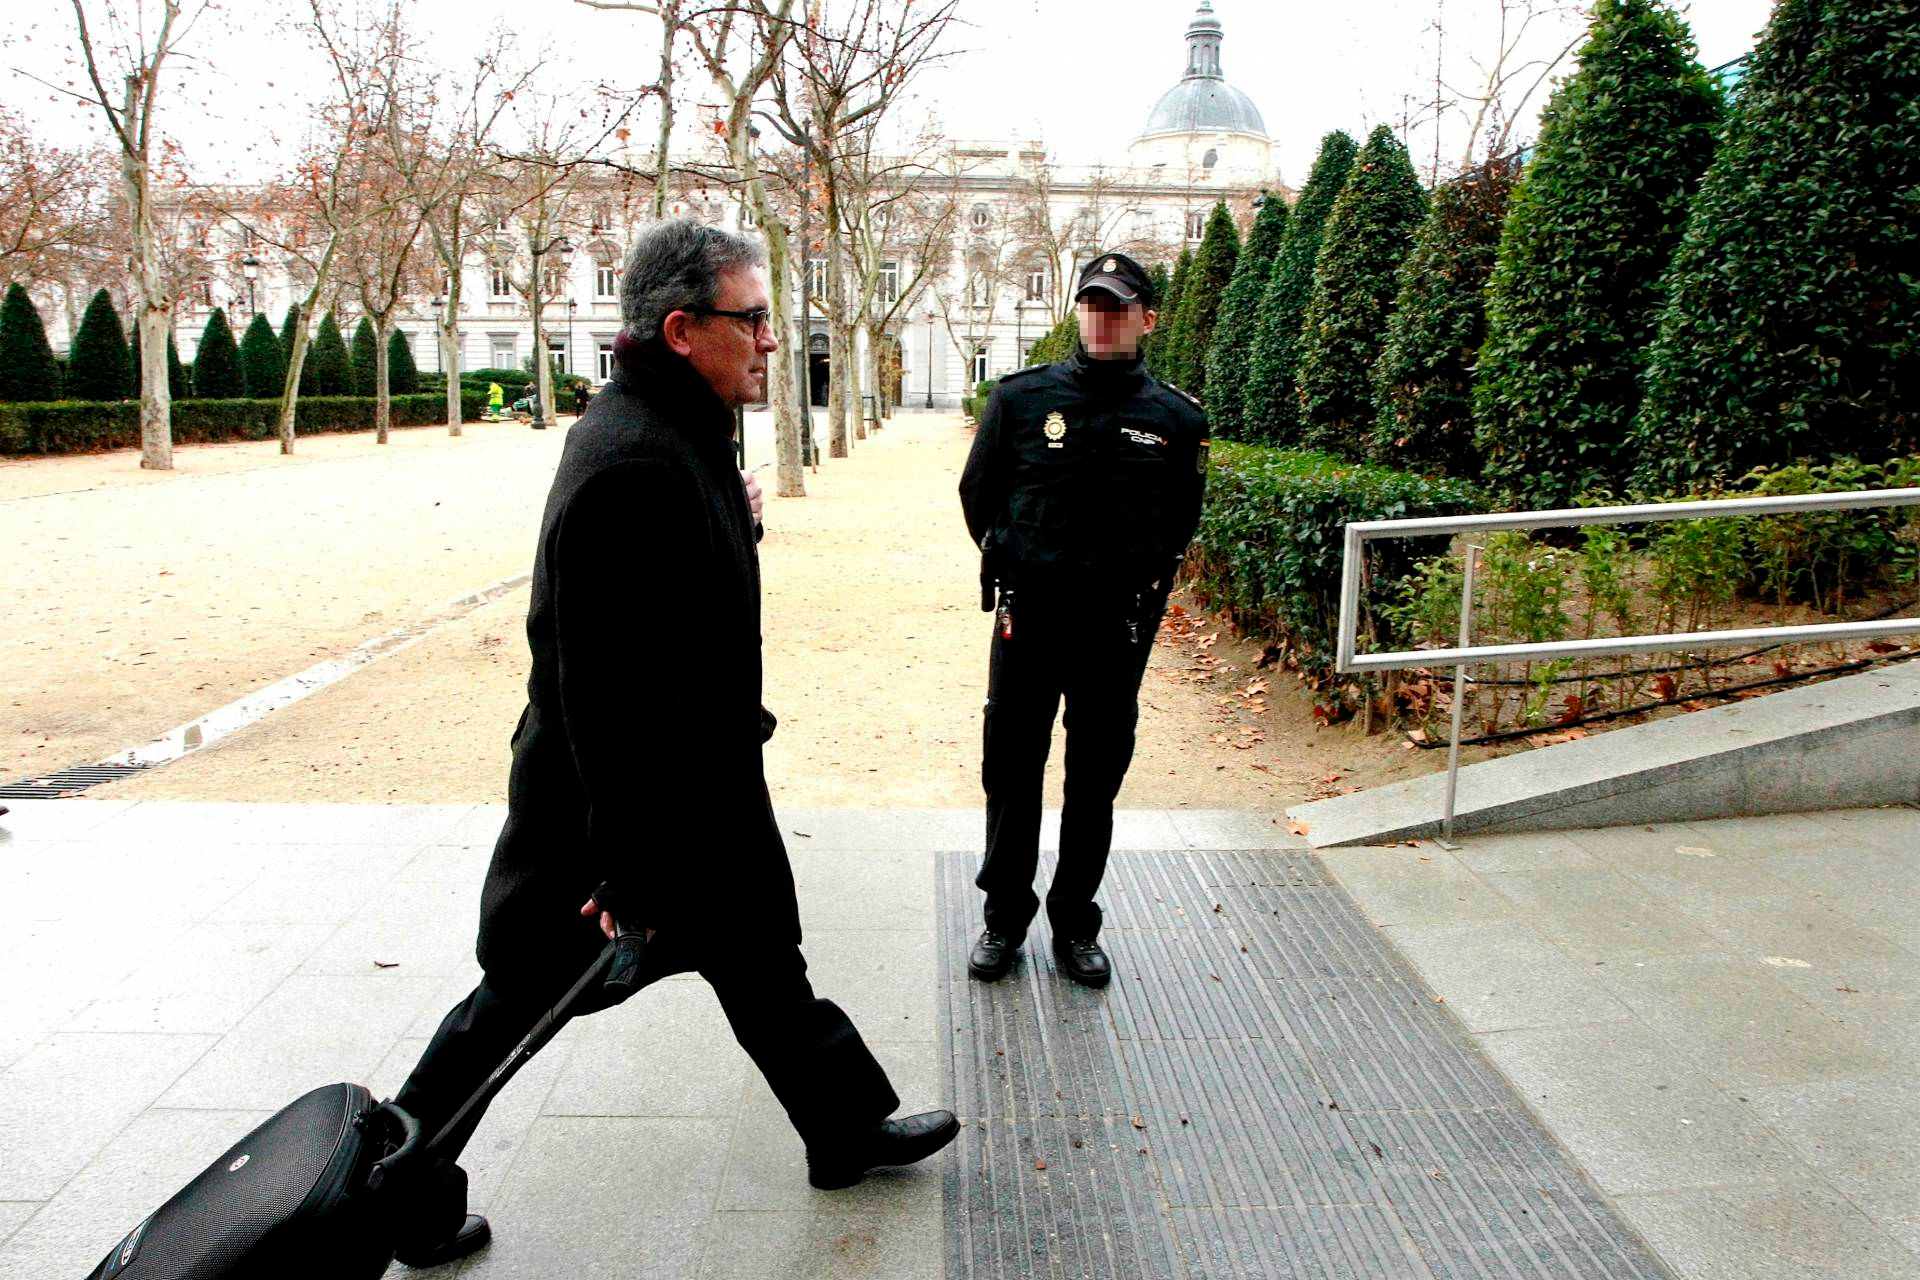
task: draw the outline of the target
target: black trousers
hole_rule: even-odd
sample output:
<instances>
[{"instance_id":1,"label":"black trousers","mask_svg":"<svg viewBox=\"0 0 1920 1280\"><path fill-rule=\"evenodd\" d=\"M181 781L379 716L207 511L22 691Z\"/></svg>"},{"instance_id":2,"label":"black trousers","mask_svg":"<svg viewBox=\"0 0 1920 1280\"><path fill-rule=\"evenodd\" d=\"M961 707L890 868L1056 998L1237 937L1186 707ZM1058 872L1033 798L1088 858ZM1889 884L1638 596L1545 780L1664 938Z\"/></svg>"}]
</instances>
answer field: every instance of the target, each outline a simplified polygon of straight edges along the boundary
<instances>
[{"instance_id":1,"label":"black trousers","mask_svg":"<svg viewBox=\"0 0 1920 1280\"><path fill-rule=\"evenodd\" d=\"M722 935L698 944L662 931L648 944L643 986L676 973L698 971L712 986L735 1035L786 1110L801 1138L810 1146L827 1145L882 1122L900 1103L885 1073L843 1011L830 1001L814 997L799 946L785 943L756 947L738 935ZM555 1004L604 943L596 927L582 920L591 933L567 939L581 955L571 972L543 964L542 971L565 974L551 980L512 981L487 974L467 998L451 1008L395 1100L420 1120L429 1139L443 1127L546 1010ZM434 1154L444 1161L455 1161L481 1119L481 1107ZM662 1063L662 1069L685 1069L685 1064Z\"/></svg>"},{"instance_id":2,"label":"black trousers","mask_svg":"<svg viewBox=\"0 0 1920 1280\"><path fill-rule=\"evenodd\" d=\"M1159 618L1151 600L1143 613L1131 600L1099 606L1031 601L1016 591L1012 607L1013 636L1003 637L996 614L984 724L982 780L986 796L985 862L975 884L985 892L985 927L1013 939L1023 939L1040 903L1035 891L1044 775L1055 718L1064 701L1066 734L1064 792L1058 865L1046 899L1049 923L1056 938L1092 938L1098 934L1102 913L1093 898L1103 878L1112 838L1113 804L1133 755L1140 685Z\"/></svg>"}]
</instances>

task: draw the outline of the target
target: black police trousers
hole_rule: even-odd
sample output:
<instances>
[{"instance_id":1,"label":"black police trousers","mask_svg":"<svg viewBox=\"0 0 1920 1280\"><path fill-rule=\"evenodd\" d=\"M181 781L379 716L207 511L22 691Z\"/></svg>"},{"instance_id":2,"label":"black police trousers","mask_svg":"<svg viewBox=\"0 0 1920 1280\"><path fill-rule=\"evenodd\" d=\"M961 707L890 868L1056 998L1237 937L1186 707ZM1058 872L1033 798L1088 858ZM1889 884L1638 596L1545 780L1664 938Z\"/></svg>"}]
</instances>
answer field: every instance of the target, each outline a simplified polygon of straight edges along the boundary
<instances>
[{"instance_id":1,"label":"black police trousers","mask_svg":"<svg viewBox=\"0 0 1920 1280\"><path fill-rule=\"evenodd\" d=\"M1033 600L1014 592L1012 638L1003 636L996 614L984 724L982 780L986 796L985 861L975 883L985 894L985 927L1016 941L1023 939L1040 903L1035 891L1044 774L1056 715L1064 700L1066 734L1064 788L1058 863L1046 900L1048 920L1056 939L1092 939L1099 931L1102 911L1094 901L1110 853L1114 801L1134 752L1139 688L1159 618L1150 608L1144 615L1131 598L1102 607Z\"/></svg>"},{"instance_id":2,"label":"black police trousers","mask_svg":"<svg viewBox=\"0 0 1920 1280\"><path fill-rule=\"evenodd\" d=\"M736 933L689 941L662 931L648 944L641 981L645 986L673 974L697 971L713 988L738 1042L757 1066L808 1146L830 1147L880 1123L900 1105L884 1071L844 1012L832 1002L814 997L799 946L785 942L756 947ZM546 1010L561 997L604 942L595 926L572 973L553 982L507 983L487 974L467 998L451 1008L395 1100L421 1121L423 1133L430 1137L445 1125ZM442 1160L455 1161L480 1122L478 1108L435 1154ZM688 1070L690 1063L661 1062L643 1070Z\"/></svg>"}]
</instances>

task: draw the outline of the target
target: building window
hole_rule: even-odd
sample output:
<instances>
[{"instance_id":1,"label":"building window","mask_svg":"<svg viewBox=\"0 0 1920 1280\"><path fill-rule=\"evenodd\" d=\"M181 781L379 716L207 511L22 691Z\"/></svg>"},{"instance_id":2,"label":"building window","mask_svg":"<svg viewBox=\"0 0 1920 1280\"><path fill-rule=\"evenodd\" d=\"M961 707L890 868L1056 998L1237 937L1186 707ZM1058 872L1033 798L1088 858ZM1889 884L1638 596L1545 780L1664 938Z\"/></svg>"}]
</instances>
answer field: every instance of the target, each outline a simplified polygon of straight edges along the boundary
<instances>
[{"instance_id":1,"label":"building window","mask_svg":"<svg viewBox=\"0 0 1920 1280\"><path fill-rule=\"evenodd\" d=\"M616 295L616 270L611 264L599 264L595 270L595 298L600 299L613 299Z\"/></svg>"},{"instance_id":2,"label":"building window","mask_svg":"<svg viewBox=\"0 0 1920 1280\"><path fill-rule=\"evenodd\" d=\"M1216 149L1209 148L1205 153L1202 162L1202 168L1209 172L1217 165L1219 157Z\"/></svg>"},{"instance_id":3,"label":"building window","mask_svg":"<svg viewBox=\"0 0 1920 1280\"><path fill-rule=\"evenodd\" d=\"M1146 209L1134 209L1131 214L1132 222L1132 237L1137 240L1150 240L1153 236L1153 215L1151 211Z\"/></svg>"},{"instance_id":4,"label":"building window","mask_svg":"<svg viewBox=\"0 0 1920 1280\"><path fill-rule=\"evenodd\" d=\"M597 359L596 370L598 380L602 382L609 380L613 374L614 354L614 347L611 341L602 341L597 344Z\"/></svg>"},{"instance_id":5,"label":"building window","mask_svg":"<svg viewBox=\"0 0 1920 1280\"><path fill-rule=\"evenodd\" d=\"M743 201L740 206L740 224L743 229L750 230L756 228L756 215L753 206L749 203Z\"/></svg>"},{"instance_id":6,"label":"building window","mask_svg":"<svg viewBox=\"0 0 1920 1280\"><path fill-rule=\"evenodd\" d=\"M811 297L825 299L828 295L828 261L821 258L809 259L809 288Z\"/></svg>"},{"instance_id":7,"label":"building window","mask_svg":"<svg viewBox=\"0 0 1920 1280\"><path fill-rule=\"evenodd\" d=\"M983 342L976 342L974 349L971 384L975 385L988 379L988 359L989 345Z\"/></svg>"},{"instance_id":8,"label":"building window","mask_svg":"<svg viewBox=\"0 0 1920 1280\"><path fill-rule=\"evenodd\" d=\"M877 293L879 302L889 305L897 301L899 288L899 264L895 262L883 262L880 268Z\"/></svg>"},{"instance_id":9,"label":"building window","mask_svg":"<svg viewBox=\"0 0 1920 1280\"><path fill-rule=\"evenodd\" d=\"M516 342L513 335L496 335L490 335L490 367L497 369L517 369Z\"/></svg>"},{"instance_id":10,"label":"building window","mask_svg":"<svg viewBox=\"0 0 1920 1280\"><path fill-rule=\"evenodd\" d=\"M976 270L969 278L969 302L971 306L980 307L989 305L993 293L991 280L984 270Z\"/></svg>"},{"instance_id":11,"label":"building window","mask_svg":"<svg viewBox=\"0 0 1920 1280\"><path fill-rule=\"evenodd\" d=\"M553 374L557 377L567 373L569 360L566 342L562 339L549 339L549 355Z\"/></svg>"},{"instance_id":12,"label":"building window","mask_svg":"<svg viewBox=\"0 0 1920 1280\"><path fill-rule=\"evenodd\" d=\"M567 290L567 274L564 268L556 264L545 266L542 270L542 290L547 299L557 299Z\"/></svg>"},{"instance_id":13,"label":"building window","mask_svg":"<svg viewBox=\"0 0 1920 1280\"><path fill-rule=\"evenodd\" d=\"M506 269L502 266L496 265L491 268L490 277L490 296L494 298L505 298L510 296L511 290Z\"/></svg>"},{"instance_id":14,"label":"building window","mask_svg":"<svg viewBox=\"0 0 1920 1280\"><path fill-rule=\"evenodd\" d=\"M971 226L977 231L984 231L991 225L991 212L988 206L984 204L977 204L972 207L970 215Z\"/></svg>"},{"instance_id":15,"label":"building window","mask_svg":"<svg viewBox=\"0 0 1920 1280\"><path fill-rule=\"evenodd\" d=\"M1029 302L1044 302L1046 293L1047 274L1044 267L1036 266L1030 268L1026 274L1025 293L1025 300Z\"/></svg>"},{"instance_id":16,"label":"building window","mask_svg":"<svg viewBox=\"0 0 1920 1280\"><path fill-rule=\"evenodd\" d=\"M1185 217L1186 237L1190 242L1199 242L1204 236L1206 219L1207 215L1202 211L1189 211Z\"/></svg>"}]
</instances>

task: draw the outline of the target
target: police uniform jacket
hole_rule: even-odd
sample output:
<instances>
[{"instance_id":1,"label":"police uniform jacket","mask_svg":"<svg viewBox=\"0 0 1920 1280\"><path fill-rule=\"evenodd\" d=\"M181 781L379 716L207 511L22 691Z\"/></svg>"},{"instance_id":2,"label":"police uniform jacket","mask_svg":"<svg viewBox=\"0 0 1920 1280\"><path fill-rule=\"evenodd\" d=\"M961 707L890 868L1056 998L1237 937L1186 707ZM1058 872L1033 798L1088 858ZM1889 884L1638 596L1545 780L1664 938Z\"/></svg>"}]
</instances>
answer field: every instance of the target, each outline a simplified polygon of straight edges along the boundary
<instances>
[{"instance_id":1,"label":"police uniform jacket","mask_svg":"<svg viewBox=\"0 0 1920 1280\"><path fill-rule=\"evenodd\" d=\"M478 955L488 974L537 976L578 961L578 948L599 943L597 927L582 942L579 907L605 881L629 922L664 930L725 928L729 937L797 944L800 933L793 878L765 787L761 747L772 726L761 706L760 600L754 525L731 449L732 415L696 370L672 353L626 349L616 374L569 431L541 523L526 630L532 657L527 704L513 738L508 813L483 889Z\"/></svg>"},{"instance_id":2,"label":"police uniform jacket","mask_svg":"<svg viewBox=\"0 0 1920 1280\"><path fill-rule=\"evenodd\" d=\"M1027 369L1001 378L988 399L959 487L969 532L988 554L988 572L1007 586L1084 600L1104 595L1119 600L1147 590L1163 595L1198 523L1204 487L1208 441L1205 415L1195 400L1146 373L1142 361L1095 360L1082 350L1064 362Z\"/></svg>"}]
</instances>

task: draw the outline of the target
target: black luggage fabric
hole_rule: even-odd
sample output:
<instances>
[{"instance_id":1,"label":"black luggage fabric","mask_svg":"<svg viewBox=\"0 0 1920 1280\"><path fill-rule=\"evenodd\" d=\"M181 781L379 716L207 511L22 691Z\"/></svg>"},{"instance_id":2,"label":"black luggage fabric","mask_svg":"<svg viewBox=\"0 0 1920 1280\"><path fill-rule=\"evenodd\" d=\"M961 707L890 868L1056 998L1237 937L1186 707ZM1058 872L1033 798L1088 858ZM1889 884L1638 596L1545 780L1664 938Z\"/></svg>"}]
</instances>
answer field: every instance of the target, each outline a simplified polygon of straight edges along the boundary
<instances>
[{"instance_id":1,"label":"black luggage fabric","mask_svg":"<svg viewBox=\"0 0 1920 1280\"><path fill-rule=\"evenodd\" d=\"M344 1279L381 1275L392 1260L390 1233L373 1221L372 1193L353 1186L355 1172L363 1176L370 1161L368 1129L360 1121L374 1106L370 1093L361 1085L342 1083L315 1088L255 1128L121 1241L100 1263L89 1280L166 1280L276 1273L322 1275Z\"/></svg>"},{"instance_id":2,"label":"black luggage fabric","mask_svg":"<svg viewBox=\"0 0 1920 1280\"><path fill-rule=\"evenodd\" d=\"M422 1135L416 1122L392 1102L375 1105L368 1089L352 1082L320 1086L294 1101L241 1139L113 1247L87 1280L261 1280L308 1276L339 1280L381 1276L394 1259L397 1212L413 1213L414 1204L396 1205L437 1175L433 1145L490 1098L566 1023L588 989L598 982L606 993L596 1008L624 1000L637 986L645 936L622 925L617 936L561 1000L543 1016L440 1134Z\"/></svg>"}]
</instances>

